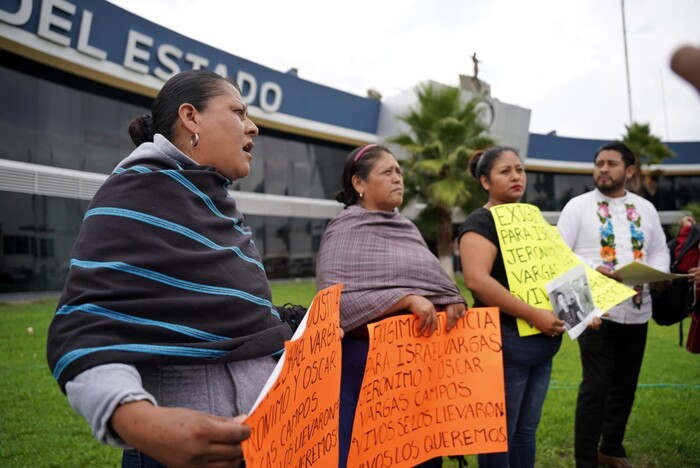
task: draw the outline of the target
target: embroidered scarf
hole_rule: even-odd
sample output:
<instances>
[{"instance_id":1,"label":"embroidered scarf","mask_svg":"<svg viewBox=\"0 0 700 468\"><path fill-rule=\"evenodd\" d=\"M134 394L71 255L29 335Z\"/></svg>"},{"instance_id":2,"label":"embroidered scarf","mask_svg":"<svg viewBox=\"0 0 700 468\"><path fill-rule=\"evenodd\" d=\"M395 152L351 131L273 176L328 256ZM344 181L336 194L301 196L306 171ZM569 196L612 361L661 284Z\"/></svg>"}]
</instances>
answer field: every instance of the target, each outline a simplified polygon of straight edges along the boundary
<instances>
[{"instance_id":1,"label":"embroidered scarf","mask_svg":"<svg viewBox=\"0 0 700 468\"><path fill-rule=\"evenodd\" d=\"M614 231L609 208L609 202L600 200L597 204L597 215L601 224L599 228L601 246L600 255L604 265L612 271L618 263ZM643 259L644 233L641 229L641 218L634 205L635 204L625 204L627 222L629 222L629 227L633 257L635 261ZM637 285L633 287L638 293L631 299L637 308L641 308L642 295L643 285Z\"/></svg>"},{"instance_id":2,"label":"embroidered scarf","mask_svg":"<svg viewBox=\"0 0 700 468\"><path fill-rule=\"evenodd\" d=\"M229 181L210 167L196 165L161 136L157 134L154 143L144 143L114 171L94 197L85 216L73 252L66 284L49 331L47 351L51 371L63 390L67 381L88 368L105 363L150 364L200 364L236 361L273 354L282 350L285 340L292 338L289 326L281 321L271 303L271 294L259 253L235 203L226 190Z\"/></svg>"}]
</instances>

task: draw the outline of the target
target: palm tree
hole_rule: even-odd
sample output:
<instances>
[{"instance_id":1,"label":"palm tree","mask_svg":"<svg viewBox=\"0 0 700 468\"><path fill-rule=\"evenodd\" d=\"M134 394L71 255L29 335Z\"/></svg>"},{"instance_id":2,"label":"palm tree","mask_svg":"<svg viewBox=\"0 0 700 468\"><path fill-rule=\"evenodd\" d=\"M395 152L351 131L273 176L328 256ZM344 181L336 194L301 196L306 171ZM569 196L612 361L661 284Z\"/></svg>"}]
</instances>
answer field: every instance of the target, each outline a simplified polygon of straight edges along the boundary
<instances>
[{"instance_id":1,"label":"palm tree","mask_svg":"<svg viewBox=\"0 0 700 468\"><path fill-rule=\"evenodd\" d=\"M675 156L672 150L657 137L651 133L650 125L633 122L631 125L625 127L627 131L626 135L623 135L623 142L628 146L635 156L636 160L635 165L636 168L635 175L629 183L631 191L639 193L642 189L642 172L643 166L656 164L660 164L666 158Z\"/></svg>"},{"instance_id":2,"label":"palm tree","mask_svg":"<svg viewBox=\"0 0 700 468\"><path fill-rule=\"evenodd\" d=\"M458 207L469 213L474 206L475 198L473 194L482 192L468 174L468 160L473 150L487 148L495 143L486 135L487 128L480 117L479 99L466 100L459 88L431 84L422 86L417 93L418 105L399 118L409 126L410 131L393 137L388 141L399 145L411 155L401 161L404 171L405 193L405 203L415 200L425 203L426 207L421 214L423 219L432 219L435 229L437 255L448 274L453 275L453 242L452 211Z\"/></svg>"}]
</instances>

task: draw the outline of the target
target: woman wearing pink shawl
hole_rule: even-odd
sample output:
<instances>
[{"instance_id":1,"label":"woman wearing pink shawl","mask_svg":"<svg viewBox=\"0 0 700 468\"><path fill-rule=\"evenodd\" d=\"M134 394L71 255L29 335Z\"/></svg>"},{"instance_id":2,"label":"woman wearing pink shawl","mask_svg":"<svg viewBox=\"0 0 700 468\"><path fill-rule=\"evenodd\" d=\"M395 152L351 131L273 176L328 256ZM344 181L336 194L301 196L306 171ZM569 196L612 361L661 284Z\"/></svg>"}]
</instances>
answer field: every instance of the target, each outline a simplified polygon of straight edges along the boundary
<instances>
[{"instance_id":1,"label":"woman wearing pink shawl","mask_svg":"<svg viewBox=\"0 0 700 468\"><path fill-rule=\"evenodd\" d=\"M413 313L419 317L419 333L429 336L438 326L437 309L445 310L447 314L446 329L450 330L466 310L466 303L455 284L444 271L435 256L431 253L415 225L396 210L403 203L403 183L400 166L391 152L383 146L372 144L357 148L348 155L343 175L343 188L335 198L345 205L345 210L330 222L324 234L318 255L316 272L317 286L319 290L337 283L345 284L341 295L340 322L344 331L340 407L340 467L346 466L355 411L363 378L368 346L367 324L398 313ZM418 466L441 466L441 458L436 458Z\"/></svg>"}]
</instances>

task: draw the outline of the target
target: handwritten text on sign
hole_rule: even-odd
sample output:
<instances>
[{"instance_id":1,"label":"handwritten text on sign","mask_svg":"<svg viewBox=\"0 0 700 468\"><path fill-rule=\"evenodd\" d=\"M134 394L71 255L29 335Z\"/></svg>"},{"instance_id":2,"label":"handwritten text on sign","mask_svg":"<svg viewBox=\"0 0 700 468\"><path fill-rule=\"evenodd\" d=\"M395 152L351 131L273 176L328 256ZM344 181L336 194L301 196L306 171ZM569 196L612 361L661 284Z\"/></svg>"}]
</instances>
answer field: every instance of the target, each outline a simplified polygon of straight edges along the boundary
<instances>
[{"instance_id":1,"label":"handwritten text on sign","mask_svg":"<svg viewBox=\"0 0 700 468\"><path fill-rule=\"evenodd\" d=\"M500 247L511 293L526 303L539 308L553 310L544 286L550 281L582 262L562 239L557 229L546 221L537 206L521 203L509 203L495 206L491 208L499 240ZM631 289L587 267L586 270L595 304L600 310L605 311L633 294ZM520 336L525 336L540 333L540 331L523 319L518 318L517 323Z\"/></svg>"},{"instance_id":2,"label":"handwritten text on sign","mask_svg":"<svg viewBox=\"0 0 700 468\"><path fill-rule=\"evenodd\" d=\"M319 292L314 299L305 319L300 328L305 327L301 336L285 344L284 362L281 370L269 392L245 422L251 426L251 436L242 446L247 466L253 468L263 467L278 468L293 466L338 466L338 434L341 349L339 331L339 304L342 285L335 285Z\"/></svg>"},{"instance_id":3,"label":"handwritten text on sign","mask_svg":"<svg viewBox=\"0 0 700 468\"><path fill-rule=\"evenodd\" d=\"M440 312L438 329L431 337L417 336L417 318L414 314L391 317L369 326L370 344L364 377L355 416L348 466L365 467L409 467L432 458L442 456L507 451L507 438L499 314L497 308L472 308L466 314L449 333L445 333L445 314Z\"/></svg>"}]
</instances>

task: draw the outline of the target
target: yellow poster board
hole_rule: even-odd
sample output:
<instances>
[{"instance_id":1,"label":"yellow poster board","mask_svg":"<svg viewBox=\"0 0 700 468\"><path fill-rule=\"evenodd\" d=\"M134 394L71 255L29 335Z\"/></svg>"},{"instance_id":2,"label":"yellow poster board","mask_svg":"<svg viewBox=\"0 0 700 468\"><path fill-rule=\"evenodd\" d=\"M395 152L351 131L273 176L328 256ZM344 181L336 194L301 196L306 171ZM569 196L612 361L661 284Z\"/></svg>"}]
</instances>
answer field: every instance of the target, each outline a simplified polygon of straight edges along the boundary
<instances>
[{"instance_id":1,"label":"yellow poster board","mask_svg":"<svg viewBox=\"0 0 700 468\"><path fill-rule=\"evenodd\" d=\"M553 310L544 285L578 264L583 263L564 242L555 226L550 225L536 206L522 203L508 203L489 208L493 215L505 268L511 293L528 304L542 309ZM594 302L598 309L605 311L635 294L634 290L601 274L586 266L586 271ZM541 332L526 321L518 318L518 329L521 336L536 334Z\"/></svg>"},{"instance_id":2,"label":"yellow poster board","mask_svg":"<svg viewBox=\"0 0 700 468\"><path fill-rule=\"evenodd\" d=\"M358 467L411 467L432 458L443 456L507 451L507 435L499 313L497 308L471 308L449 333L445 332L445 313L438 314L438 330L431 337L419 336L417 331L418 317L409 315L391 317L369 326L370 341L366 367L355 415L347 466Z\"/></svg>"},{"instance_id":3,"label":"yellow poster board","mask_svg":"<svg viewBox=\"0 0 700 468\"><path fill-rule=\"evenodd\" d=\"M334 285L317 293L299 329L291 341L286 342L283 356L263 392L268 391L255 407L245 422L251 427L251 437L241 444L247 467L253 468L264 467L284 468L292 466L338 466L339 458L338 438L341 349L339 329L339 308L342 285Z\"/></svg>"}]
</instances>

